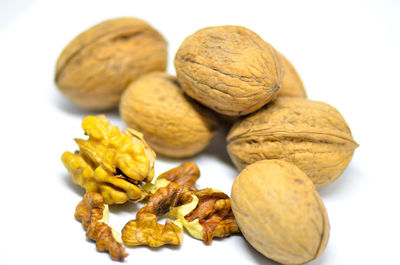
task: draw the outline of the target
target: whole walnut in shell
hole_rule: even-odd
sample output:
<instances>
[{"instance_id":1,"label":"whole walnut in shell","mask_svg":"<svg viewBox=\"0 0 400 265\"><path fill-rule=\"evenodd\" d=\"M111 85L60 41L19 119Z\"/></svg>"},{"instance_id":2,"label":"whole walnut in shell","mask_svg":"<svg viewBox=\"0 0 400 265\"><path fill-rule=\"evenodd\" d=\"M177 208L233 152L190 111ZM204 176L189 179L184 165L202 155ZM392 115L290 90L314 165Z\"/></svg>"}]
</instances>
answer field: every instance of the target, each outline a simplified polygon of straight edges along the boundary
<instances>
[{"instance_id":1,"label":"whole walnut in shell","mask_svg":"<svg viewBox=\"0 0 400 265\"><path fill-rule=\"evenodd\" d=\"M278 93L279 96L297 97L301 97L305 98L307 97L305 89L301 79L295 68L287 58L281 54L282 57L286 68L285 75L282 84L282 86Z\"/></svg>"},{"instance_id":2,"label":"whole walnut in shell","mask_svg":"<svg viewBox=\"0 0 400 265\"><path fill-rule=\"evenodd\" d=\"M304 264L319 257L325 248L329 237L330 225L325 207L313 184L302 171L295 166L282 160L262 160L248 166L241 172L234 182L231 195L231 205L236 220L242 233L246 239L254 248L267 257L283 264Z\"/></svg>"},{"instance_id":3,"label":"whole walnut in shell","mask_svg":"<svg viewBox=\"0 0 400 265\"><path fill-rule=\"evenodd\" d=\"M83 32L68 44L59 57L56 65L55 80L57 86L63 94L80 107L91 110L102 110L114 108L118 105L121 94L130 82L142 75L152 71L165 70L167 59L167 44L163 36L148 24L140 19L126 17L108 20L96 25Z\"/></svg>"},{"instance_id":4,"label":"whole walnut in shell","mask_svg":"<svg viewBox=\"0 0 400 265\"><path fill-rule=\"evenodd\" d=\"M341 114L334 108L328 104L297 97L280 97L272 103L267 105L260 110L236 122L231 129L227 137L227 147L229 155L237 168L241 170L246 166L257 161L265 159L281 159L292 163L301 169L314 183L318 187L325 186L336 180L343 172L350 162L354 152L358 145L353 139L350 129Z\"/></svg>"},{"instance_id":5,"label":"whole walnut in shell","mask_svg":"<svg viewBox=\"0 0 400 265\"><path fill-rule=\"evenodd\" d=\"M123 94L120 105L120 114L128 127L136 129L144 134L144 137L149 145L159 154L170 157L186 157L194 155L203 150L209 143L216 133L218 123L212 111L200 105L185 95L177 82L175 77L161 72L154 72L140 78L131 84Z\"/></svg>"},{"instance_id":6,"label":"whole walnut in shell","mask_svg":"<svg viewBox=\"0 0 400 265\"><path fill-rule=\"evenodd\" d=\"M240 116L253 112L275 98L281 85L284 72L284 68L281 56L272 46L260 38L260 36L248 29L238 26L218 26L201 29L185 39L178 50L174 62L176 70L177 78L183 89L188 95L210 108L219 113L231 116Z\"/></svg>"}]
</instances>

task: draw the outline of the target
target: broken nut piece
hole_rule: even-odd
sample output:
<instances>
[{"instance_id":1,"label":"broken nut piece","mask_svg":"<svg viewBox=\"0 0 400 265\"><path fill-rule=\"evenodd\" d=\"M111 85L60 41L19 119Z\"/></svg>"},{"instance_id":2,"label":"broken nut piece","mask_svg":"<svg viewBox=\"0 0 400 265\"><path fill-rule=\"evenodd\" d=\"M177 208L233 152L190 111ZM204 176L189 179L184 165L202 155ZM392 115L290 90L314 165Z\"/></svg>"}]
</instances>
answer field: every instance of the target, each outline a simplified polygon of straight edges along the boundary
<instances>
[{"instance_id":1,"label":"broken nut piece","mask_svg":"<svg viewBox=\"0 0 400 265\"><path fill-rule=\"evenodd\" d=\"M170 220L166 221L165 225L159 224L157 223L157 219L168 212L171 206L175 206L185 203L191 199L191 195L187 193L189 189L185 186L179 185L171 181L166 187L159 188L148 200L148 203L137 212L136 219L128 222L124 227L122 231L122 239L125 244L130 246L147 245L151 247L158 247L166 244L175 245L182 245L183 233L182 226L179 222L174 223Z\"/></svg>"},{"instance_id":2,"label":"broken nut piece","mask_svg":"<svg viewBox=\"0 0 400 265\"><path fill-rule=\"evenodd\" d=\"M200 171L196 163L190 161L183 163L179 166L170 170L169 170L158 176L154 184L149 183L144 186L144 188L148 193L153 194L159 189L166 186L172 182L189 188L194 186L196 182L200 176Z\"/></svg>"},{"instance_id":3,"label":"broken nut piece","mask_svg":"<svg viewBox=\"0 0 400 265\"><path fill-rule=\"evenodd\" d=\"M96 241L96 248L100 251L108 251L112 260L123 261L127 254L118 237L115 236L115 233L111 227L107 225L108 219L108 205L104 204L103 198L100 193L91 192L85 194L81 202L77 206L75 212L75 218L81 222L85 230L87 230L86 235L89 238Z\"/></svg>"},{"instance_id":4,"label":"broken nut piece","mask_svg":"<svg viewBox=\"0 0 400 265\"><path fill-rule=\"evenodd\" d=\"M129 221L124 227L122 231L122 239L125 244L129 246L147 245L151 247L158 247L166 244L173 245L182 245L183 231L181 227L175 224L170 220L166 220L165 225L157 223L157 216L153 214L149 213L143 213L140 217L135 220Z\"/></svg>"},{"instance_id":5,"label":"broken nut piece","mask_svg":"<svg viewBox=\"0 0 400 265\"><path fill-rule=\"evenodd\" d=\"M148 199L147 204L139 210L136 216L136 220L132 220L126 224L122 232L122 239L126 245L140 245L159 246L165 244L171 244L167 235L167 224L174 227L169 229L174 232L179 231L177 227L183 227L195 238L202 240L205 244L209 245L214 237L226 237L233 233L240 232L232 212L229 196L215 189L209 189L197 190L194 185L200 175L197 165L192 162L187 162L162 174L158 177L155 183L149 189L152 194ZM174 223L168 220L164 226L157 223L157 219L163 215L175 219ZM182 239L178 240L175 234L175 240L181 244ZM148 219L148 223L144 222ZM178 235L182 236L182 232Z\"/></svg>"},{"instance_id":6,"label":"broken nut piece","mask_svg":"<svg viewBox=\"0 0 400 265\"><path fill-rule=\"evenodd\" d=\"M166 179L179 185L187 186L189 187L193 187L200 176L200 171L197 165L193 162L189 161L184 163L177 167L163 173L163 174L159 175L157 179Z\"/></svg>"},{"instance_id":7,"label":"broken nut piece","mask_svg":"<svg viewBox=\"0 0 400 265\"><path fill-rule=\"evenodd\" d=\"M182 223L186 230L194 237L201 240L206 244L209 245L214 237L226 237L233 233L238 233L239 229L232 212L229 196L224 193L214 189L208 188L192 192L193 197L193 201L187 205L183 205L171 210L169 215L174 218L178 218Z\"/></svg>"}]
</instances>

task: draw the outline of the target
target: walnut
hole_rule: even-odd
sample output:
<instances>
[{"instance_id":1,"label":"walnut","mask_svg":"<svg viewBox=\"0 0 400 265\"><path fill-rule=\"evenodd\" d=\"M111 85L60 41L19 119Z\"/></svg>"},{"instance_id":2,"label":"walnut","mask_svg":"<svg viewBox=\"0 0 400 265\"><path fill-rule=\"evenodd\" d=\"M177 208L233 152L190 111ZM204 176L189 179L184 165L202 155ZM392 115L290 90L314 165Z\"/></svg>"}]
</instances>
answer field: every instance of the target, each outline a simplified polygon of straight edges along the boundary
<instances>
[{"instance_id":1,"label":"walnut","mask_svg":"<svg viewBox=\"0 0 400 265\"><path fill-rule=\"evenodd\" d=\"M185 39L178 50L174 62L178 81L187 94L201 103L219 113L231 116L241 116L255 111L275 98L281 86L284 73L284 67L282 59L278 52L269 44L263 40L255 33L248 29L238 26L218 26L201 29Z\"/></svg>"},{"instance_id":2,"label":"walnut","mask_svg":"<svg viewBox=\"0 0 400 265\"><path fill-rule=\"evenodd\" d=\"M214 114L208 109L202 106L185 95L174 77L165 73L159 72L154 72L140 78L131 84L124 93L121 99L120 110L121 115L128 127L136 129L143 132L145 139L158 154L164 155L170 157L186 157L195 155L204 149L209 143L216 133L218 123Z\"/></svg>"},{"instance_id":3,"label":"walnut","mask_svg":"<svg viewBox=\"0 0 400 265\"><path fill-rule=\"evenodd\" d=\"M287 58L281 54L282 59L283 57L284 64L286 68L285 75L282 84L282 86L278 93L279 96L297 97L301 97L305 98L307 97L306 92L301 79L295 68Z\"/></svg>"},{"instance_id":4,"label":"walnut","mask_svg":"<svg viewBox=\"0 0 400 265\"><path fill-rule=\"evenodd\" d=\"M122 239L125 244L130 246L145 245L153 247L158 247L166 244L175 245L181 245L183 237L182 223L174 223L168 220L162 225L157 223L158 218L169 212L170 207L187 203L191 201L191 193L188 193L190 188L194 185L200 174L199 170L196 164L192 162L186 162L180 166L170 170L161 175L157 178L156 183L149 188L152 194L145 206L140 209L136 215L136 219L128 222L124 227L122 231ZM178 181L176 183L171 181Z\"/></svg>"},{"instance_id":5,"label":"walnut","mask_svg":"<svg viewBox=\"0 0 400 265\"><path fill-rule=\"evenodd\" d=\"M154 184L157 188L149 198L147 204L137 212L136 219L128 222L122 230L122 239L126 245L140 245L159 246L165 244L173 244L180 245L182 241L183 230L178 229L184 227L194 237L201 240L206 244L210 244L213 237L226 237L233 233L239 232L239 230L230 207L230 201L227 195L219 191L212 189L197 190L194 186L195 182L198 178L200 173L196 165L192 162L186 162L180 166L165 173L159 176ZM165 215L176 220L173 222L167 221L165 225L161 225L157 223L157 218Z\"/></svg>"},{"instance_id":6,"label":"walnut","mask_svg":"<svg viewBox=\"0 0 400 265\"><path fill-rule=\"evenodd\" d=\"M118 237L113 229L107 225L108 219L108 206L104 204L103 198L100 193L90 192L85 194L81 202L77 206L75 212L75 218L81 222L85 230L87 230L86 236L96 242L96 248L100 251L108 251L113 260L123 261L127 254Z\"/></svg>"},{"instance_id":7,"label":"walnut","mask_svg":"<svg viewBox=\"0 0 400 265\"><path fill-rule=\"evenodd\" d=\"M147 204L137 212L136 219L128 222L124 227L122 231L122 239L125 244L130 246L145 245L152 247L158 247L165 244L176 245L181 245L183 236L182 224L174 223L169 220L166 221L165 225L158 224L157 219L169 211L169 208L173 205L179 204L185 202L188 197L185 195L186 187L171 182L168 186L158 189L149 199Z\"/></svg>"},{"instance_id":8,"label":"walnut","mask_svg":"<svg viewBox=\"0 0 400 265\"><path fill-rule=\"evenodd\" d=\"M194 162L189 161L184 163L177 167L167 171L157 177L157 180L164 179L168 180L168 181L176 183L176 184L188 187L193 187L200 176L200 171L198 167Z\"/></svg>"},{"instance_id":9,"label":"walnut","mask_svg":"<svg viewBox=\"0 0 400 265\"><path fill-rule=\"evenodd\" d=\"M89 138L89 140L75 139L80 149L74 153L66 152L62 155L62 162L73 178L73 182L85 188L87 192L100 192L107 204L122 204L129 200L135 202L143 200L148 194L140 187L145 183L150 183L154 175L154 167L155 153L147 146L139 132L133 130L123 131L119 131L118 128L110 124L104 116L88 116L83 119L82 127Z\"/></svg>"},{"instance_id":10,"label":"walnut","mask_svg":"<svg viewBox=\"0 0 400 265\"><path fill-rule=\"evenodd\" d=\"M330 227L326 209L311 180L299 169L295 166L282 160L262 160L248 166L241 172L234 182L231 195L232 210L242 233L248 242L257 250L267 257L283 264L304 264L319 257L326 247L329 236Z\"/></svg>"},{"instance_id":11,"label":"walnut","mask_svg":"<svg viewBox=\"0 0 400 265\"><path fill-rule=\"evenodd\" d=\"M205 244L209 245L214 237L226 237L233 233L238 233L239 229L232 213L229 196L215 189L206 188L198 191L191 192L192 196L192 202L184 204L171 209L169 215L173 218L177 218L191 235L196 238L202 240Z\"/></svg>"},{"instance_id":12,"label":"walnut","mask_svg":"<svg viewBox=\"0 0 400 265\"><path fill-rule=\"evenodd\" d=\"M166 244L173 245L181 245L183 236L183 231L181 227L175 224L170 220L166 220L165 225L158 224L156 215L149 213L144 213L138 217L134 220L129 221L124 227L122 231L122 239L125 244L129 246L147 245L151 247L158 247Z\"/></svg>"},{"instance_id":13,"label":"walnut","mask_svg":"<svg viewBox=\"0 0 400 265\"><path fill-rule=\"evenodd\" d=\"M246 166L257 161L265 159L281 159L294 164L302 170L314 183L318 187L326 186L336 180L343 172L350 162L354 152L358 145L353 139L350 129L341 114L334 108L328 104L297 97L281 97L258 111L236 122L227 136L227 147L229 155L237 168L241 170Z\"/></svg>"},{"instance_id":14,"label":"walnut","mask_svg":"<svg viewBox=\"0 0 400 265\"><path fill-rule=\"evenodd\" d=\"M126 17L108 20L94 26L83 32L68 44L59 57L56 65L55 80L57 86L63 94L80 107L91 110L103 110L113 108L118 105L120 96L129 83L144 74L153 71L162 71L166 70L167 54L167 44L163 36L148 24L140 19Z\"/></svg>"}]
</instances>

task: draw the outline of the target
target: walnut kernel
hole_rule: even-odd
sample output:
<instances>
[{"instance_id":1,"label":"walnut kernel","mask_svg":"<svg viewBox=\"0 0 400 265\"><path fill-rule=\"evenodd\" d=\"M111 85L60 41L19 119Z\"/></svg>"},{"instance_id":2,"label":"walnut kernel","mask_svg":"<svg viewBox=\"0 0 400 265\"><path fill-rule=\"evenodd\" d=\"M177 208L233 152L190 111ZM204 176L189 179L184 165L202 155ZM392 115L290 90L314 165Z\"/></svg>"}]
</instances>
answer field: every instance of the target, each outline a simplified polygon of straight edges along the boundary
<instances>
[{"instance_id":1,"label":"walnut kernel","mask_svg":"<svg viewBox=\"0 0 400 265\"><path fill-rule=\"evenodd\" d=\"M155 154L147 145L139 133L132 130L124 131L119 131L117 127L110 124L104 116L86 116L81 123L85 133L89 136L89 140L75 139L80 149L74 153L68 152L64 152L61 159L66 168L72 176L73 182L86 189L87 192L97 192L101 194L107 204L121 204L130 201L136 202L142 200L147 196L147 192L143 190L142 185L151 182L154 175L154 166Z\"/></svg>"}]
</instances>

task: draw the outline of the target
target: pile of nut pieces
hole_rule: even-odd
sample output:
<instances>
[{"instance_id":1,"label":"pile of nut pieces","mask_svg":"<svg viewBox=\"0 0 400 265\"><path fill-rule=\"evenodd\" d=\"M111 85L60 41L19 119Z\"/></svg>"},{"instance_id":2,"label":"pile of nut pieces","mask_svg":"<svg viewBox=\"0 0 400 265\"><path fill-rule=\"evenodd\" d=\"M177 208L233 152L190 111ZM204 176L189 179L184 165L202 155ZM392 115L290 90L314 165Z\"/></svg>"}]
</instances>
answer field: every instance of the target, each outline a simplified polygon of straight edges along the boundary
<instances>
[{"instance_id":1,"label":"pile of nut pieces","mask_svg":"<svg viewBox=\"0 0 400 265\"><path fill-rule=\"evenodd\" d=\"M307 99L303 84L293 65L280 53L251 30L238 26L218 26L201 29L186 38L178 49L174 61L176 77L165 73L167 62L167 43L162 35L147 23L139 19L126 17L104 21L83 32L70 42L60 55L56 65L55 82L62 93L79 107L94 111L104 111L118 107L128 129L123 131L110 124L104 115L83 118L82 126L89 140L75 139L80 149L74 153L66 152L62 155L62 161L76 183L86 189L86 193L76 209L75 216L87 231L87 236L96 241L97 250L108 251L114 260L123 260L127 255L122 244L130 246L145 245L156 247L166 244L181 245L183 227L192 236L210 244L213 237L224 237L240 231L249 243L264 256L283 264L304 264L320 256L328 242L330 227L326 209L316 189L330 184L340 176L348 165L358 144L354 140L348 125L340 113L328 104ZM201 173L194 162L187 162L158 176L153 184L155 154L175 158L193 157L206 148L215 135L219 126L231 126L227 138L227 150L233 163L240 172L233 183L231 197L213 188L198 190L193 186ZM107 224L108 205L142 201L148 203L136 213L136 219L129 221L122 230L122 243L116 233ZM175 221L167 220L163 226L156 219L166 215Z\"/></svg>"}]
</instances>

